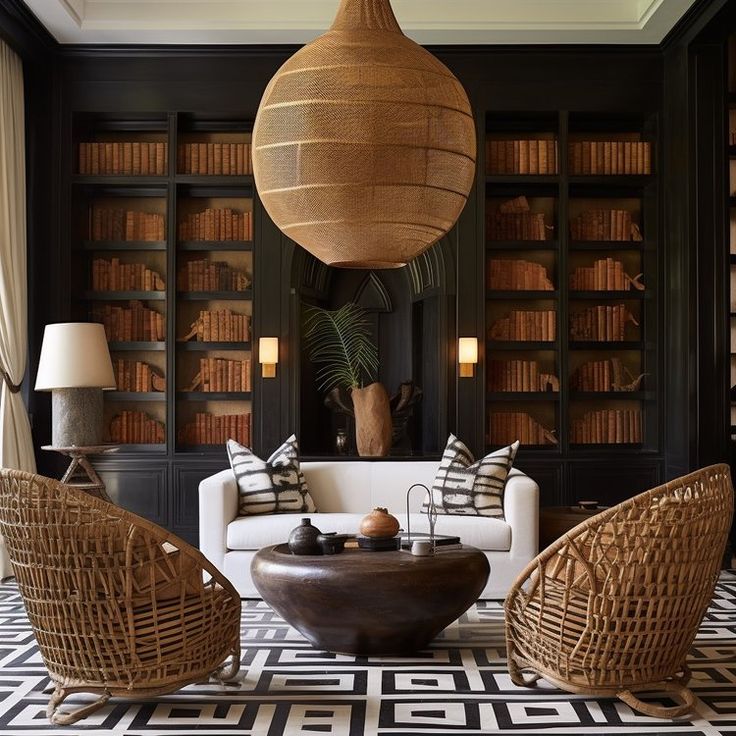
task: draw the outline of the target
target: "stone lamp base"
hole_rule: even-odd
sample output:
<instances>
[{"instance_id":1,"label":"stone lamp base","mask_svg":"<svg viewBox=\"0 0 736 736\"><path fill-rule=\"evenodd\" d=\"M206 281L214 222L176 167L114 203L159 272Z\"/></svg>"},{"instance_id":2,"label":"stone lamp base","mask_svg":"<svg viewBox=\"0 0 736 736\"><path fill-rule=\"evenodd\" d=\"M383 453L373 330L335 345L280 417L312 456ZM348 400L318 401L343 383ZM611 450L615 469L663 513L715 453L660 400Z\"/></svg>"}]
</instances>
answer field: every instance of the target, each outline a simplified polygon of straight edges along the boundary
<instances>
[{"instance_id":1,"label":"stone lamp base","mask_svg":"<svg viewBox=\"0 0 736 736\"><path fill-rule=\"evenodd\" d=\"M52 443L54 447L91 446L101 444L103 439L103 393L101 388L67 388L52 390Z\"/></svg>"}]
</instances>

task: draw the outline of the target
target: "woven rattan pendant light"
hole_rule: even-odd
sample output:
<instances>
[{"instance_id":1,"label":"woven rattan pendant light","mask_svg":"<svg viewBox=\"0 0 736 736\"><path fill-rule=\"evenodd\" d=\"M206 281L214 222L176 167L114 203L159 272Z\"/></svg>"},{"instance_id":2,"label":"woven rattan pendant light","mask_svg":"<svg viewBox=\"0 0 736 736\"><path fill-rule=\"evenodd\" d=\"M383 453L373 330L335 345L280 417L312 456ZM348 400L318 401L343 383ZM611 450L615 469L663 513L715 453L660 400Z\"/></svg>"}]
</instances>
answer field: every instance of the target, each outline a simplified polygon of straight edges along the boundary
<instances>
[{"instance_id":1,"label":"woven rattan pendant light","mask_svg":"<svg viewBox=\"0 0 736 736\"><path fill-rule=\"evenodd\" d=\"M463 209L474 178L476 155L475 127L469 100L462 86L446 66L402 33L388 0L342 0L332 28L289 59L269 83L259 109L253 133L253 165L256 185L264 206L275 223L288 236L325 263L335 266L363 268L399 268L449 232Z\"/></svg>"}]
</instances>

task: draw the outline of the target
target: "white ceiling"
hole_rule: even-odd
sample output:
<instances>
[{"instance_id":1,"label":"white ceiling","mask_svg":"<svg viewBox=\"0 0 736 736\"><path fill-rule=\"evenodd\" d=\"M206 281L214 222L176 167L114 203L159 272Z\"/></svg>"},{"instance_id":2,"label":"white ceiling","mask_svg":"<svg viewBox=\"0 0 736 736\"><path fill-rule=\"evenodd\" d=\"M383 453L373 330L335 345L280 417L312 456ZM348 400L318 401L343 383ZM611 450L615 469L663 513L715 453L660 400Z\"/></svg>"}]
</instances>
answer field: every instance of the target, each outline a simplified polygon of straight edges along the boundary
<instances>
[{"instance_id":1,"label":"white ceiling","mask_svg":"<svg viewBox=\"0 0 736 736\"><path fill-rule=\"evenodd\" d=\"M27 5L59 42L83 44L299 44L307 42L330 26L339 0L25 0ZM644 44L659 43L696 0L393 0L394 11L406 34L423 44L564 44L583 43Z\"/></svg>"}]
</instances>

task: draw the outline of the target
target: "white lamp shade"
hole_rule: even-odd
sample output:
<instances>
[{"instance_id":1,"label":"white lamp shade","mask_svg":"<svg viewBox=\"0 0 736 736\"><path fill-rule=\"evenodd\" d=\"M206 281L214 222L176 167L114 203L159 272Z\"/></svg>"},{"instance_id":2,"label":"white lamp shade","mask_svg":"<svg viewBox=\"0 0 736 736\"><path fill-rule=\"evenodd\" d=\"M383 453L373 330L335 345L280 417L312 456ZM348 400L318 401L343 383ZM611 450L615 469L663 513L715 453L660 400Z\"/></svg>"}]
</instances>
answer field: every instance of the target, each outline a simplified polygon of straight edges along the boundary
<instances>
[{"instance_id":1,"label":"white lamp shade","mask_svg":"<svg viewBox=\"0 0 736 736\"><path fill-rule=\"evenodd\" d=\"M113 389L117 387L103 324L89 323L59 323L47 325L45 328L35 389L39 391L67 388L94 388Z\"/></svg>"},{"instance_id":2,"label":"white lamp shade","mask_svg":"<svg viewBox=\"0 0 736 736\"><path fill-rule=\"evenodd\" d=\"M259 362L262 364L278 364L278 360L279 342L277 337L261 337L259 340Z\"/></svg>"},{"instance_id":3,"label":"white lamp shade","mask_svg":"<svg viewBox=\"0 0 736 736\"><path fill-rule=\"evenodd\" d=\"M458 363L463 364L478 364L478 339L474 337L459 337L458 354Z\"/></svg>"}]
</instances>

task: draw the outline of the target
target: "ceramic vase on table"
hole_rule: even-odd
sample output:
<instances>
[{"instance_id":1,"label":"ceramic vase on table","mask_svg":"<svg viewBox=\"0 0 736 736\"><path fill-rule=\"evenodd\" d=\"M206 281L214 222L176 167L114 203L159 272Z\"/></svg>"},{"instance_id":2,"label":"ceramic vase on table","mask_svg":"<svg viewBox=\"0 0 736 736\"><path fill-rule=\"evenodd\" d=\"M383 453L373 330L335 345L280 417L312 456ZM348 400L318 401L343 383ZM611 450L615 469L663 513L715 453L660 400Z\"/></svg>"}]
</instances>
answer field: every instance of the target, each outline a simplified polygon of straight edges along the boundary
<instances>
[{"instance_id":1,"label":"ceramic vase on table","mask_svg":"<svg viewBox=\"0 0 736 736\"><path fill-rule=\"evenodd\" d=\"M375 382L362 388L354 388L351 393L355 417L356 439L358 454L364 457L382 457L388 455L392 442L392 424L388 392L382 384Z\"/></svg>"}]
</instances>

